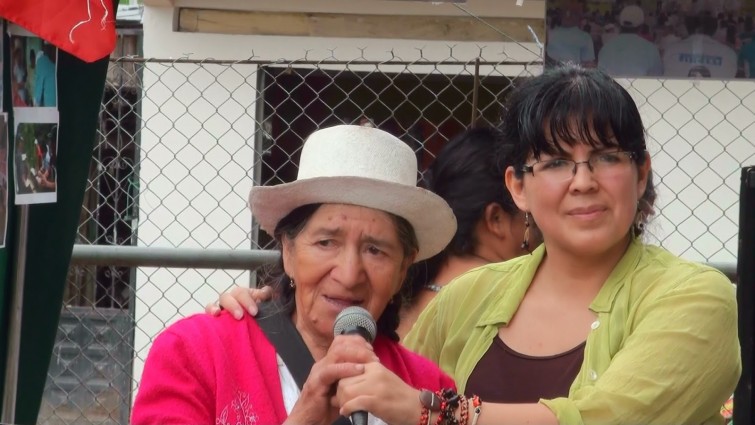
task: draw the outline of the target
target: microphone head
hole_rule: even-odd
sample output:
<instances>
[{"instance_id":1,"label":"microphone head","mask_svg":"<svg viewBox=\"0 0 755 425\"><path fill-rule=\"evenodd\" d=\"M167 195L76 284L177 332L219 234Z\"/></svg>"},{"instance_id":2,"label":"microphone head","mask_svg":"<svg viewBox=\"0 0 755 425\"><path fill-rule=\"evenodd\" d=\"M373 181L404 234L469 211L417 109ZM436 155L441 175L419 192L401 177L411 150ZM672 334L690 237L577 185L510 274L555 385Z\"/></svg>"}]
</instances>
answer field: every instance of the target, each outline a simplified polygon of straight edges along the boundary
<instances>
[{"instance_id":1,"label":"microphone head","mask_svg":"<svg viewBox=\"0 0 755 425\"><path fill-rule=\"evenodd\" d=\"M377 330L375 321L367 310L358 306L352 306L346 308L339 313L336 318L334 324L334 335L358 333L365 337L368 342L372 343L375 338Z\"/></svg>"}]
</instances>

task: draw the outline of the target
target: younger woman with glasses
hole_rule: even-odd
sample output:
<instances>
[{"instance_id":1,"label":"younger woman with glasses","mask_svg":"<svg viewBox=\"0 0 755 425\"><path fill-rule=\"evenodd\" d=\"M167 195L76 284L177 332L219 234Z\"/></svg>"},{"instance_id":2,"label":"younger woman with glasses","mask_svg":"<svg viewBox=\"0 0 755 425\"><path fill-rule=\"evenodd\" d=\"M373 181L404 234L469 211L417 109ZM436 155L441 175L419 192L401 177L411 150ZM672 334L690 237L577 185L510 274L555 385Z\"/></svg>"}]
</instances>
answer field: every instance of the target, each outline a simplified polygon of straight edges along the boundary
<instances>
[{"instance_id":1,"label":"younger woman with glasses","mask_svg":"<svg viewBox=\"0 0 755 425\"><path fill-rule=\"evenodd\" d=\"M436 362L454 378L461 392L478 395L483 402L478 424L723 424L720 409L735 387L741 371L735 293L728 279L715 269L678 258L667 251L641 242L645 222L653 212L654 192L643 124L636 105L627 91L600 70L564 65L525 82L511 94L502 123L504 152L515 164L506 170L505 183L529 224L536 223L545 242L530 255L473 270L448 285L422 314L404 344Z\"/></svg>"}]
</instances>

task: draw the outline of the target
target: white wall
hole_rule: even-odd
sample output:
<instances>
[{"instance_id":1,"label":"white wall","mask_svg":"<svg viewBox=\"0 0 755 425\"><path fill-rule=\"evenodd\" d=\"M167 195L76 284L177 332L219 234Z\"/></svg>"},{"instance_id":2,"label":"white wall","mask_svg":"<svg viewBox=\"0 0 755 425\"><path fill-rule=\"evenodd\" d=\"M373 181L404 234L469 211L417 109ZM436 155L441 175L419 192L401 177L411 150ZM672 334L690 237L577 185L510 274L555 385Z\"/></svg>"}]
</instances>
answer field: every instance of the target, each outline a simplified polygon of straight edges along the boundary
<instances>
[{"instance_id":1,"label":"white wall","mask_svg":"<svg viewBox=\"0 0 755 425\"><path fill-rule=\"evenodd\" d=\"M151 64L144 72L145 97L142 102L143 125L141 134L142 154L140 173L140 222L138 236L140 245L162 247L248 249L251 216L246 206L248 193L252 180L254 116L254 86L247 83L246 77L254 72L250 66L237 66L232 73L224 66L204 66ZM139 268L136 277L135 319L138 324L135 334L135 376L140 376L143 360L155 334L178 318L201 311L206 303L216 299L218 294L235 283L244 284L249 282L248 272Z\"/></svg>"}]
</instances>

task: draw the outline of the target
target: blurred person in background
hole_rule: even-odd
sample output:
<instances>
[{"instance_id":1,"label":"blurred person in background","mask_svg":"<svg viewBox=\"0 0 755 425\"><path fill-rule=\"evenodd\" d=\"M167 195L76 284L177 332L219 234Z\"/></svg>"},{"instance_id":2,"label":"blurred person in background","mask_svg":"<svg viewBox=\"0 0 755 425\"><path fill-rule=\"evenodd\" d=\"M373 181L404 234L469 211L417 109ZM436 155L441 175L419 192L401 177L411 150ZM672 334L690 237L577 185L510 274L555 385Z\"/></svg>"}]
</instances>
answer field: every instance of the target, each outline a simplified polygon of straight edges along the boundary
<instances>
[{"instance_id":1,"label":"blurred person in background","mask_svg":"<svg viewBox=\"0 0 755 425\"><path fill-rule=\"evenodd\" d=\"M547 61L558 63L570 63L579 64L585 66L594 66L595 62L595 51L591 35L580 28L580 23L582 19L582 15L580 6L574 5L557 11L553 18L553 23L554 27L548 32L547 36L545 53Z\"/></svg>"},{"instance_id":2,"label":"blurred person in background","mask_svg":"<svg viewBox=\"0 0 755 425\"><path fill-rule=\"evenodd\" d=\"M664 49L663 60L664 76L671 77L708 77L718 79L730 79L736 77L738 69L738 60L737 53L730 47L717 41L713 38L718 28L718 20L709 13L704 12L699 15L687 16L685 22L689 36L681 41L671 44Z\"/></svg>"},{"instance_id":3,"label":"blurred person in background","mask_svg":"<svg viewBox=\"0 0 755 425\"><path fill-rule=\"evenodd\" d=\"M36 68L34 86L34 106L41 107L53 107L57 105L56 57L57 54L56 47L50 43L44 42L43 46L39 54L39 57L36 62Z\"/></svg>"},{"instance_id":4,"label":"blurred person in background","mask_svg":"<svg viewBox=\"0 0 755 425\"><path fill-rule=\"evenodd\" d=\"M424 308L449 281L472 269L486 264L501 262L526 253L539 243L534 239L531 247L521 246L525 229L522 215L502 182L503 172L508 164L507 158L497 156L497 149L500 143L500 135L495 128L481 127L468 130L455 137L444 146L426 174L427 187L449 203L457 219L457 231L448 246L439 254L413 265L409 275L413 290L403 310L399 334L403 338L408 332Z\"/></svg>"},{"instance_id":5,"label":"blurred person in background","mask_svg":"<svg viewBox=\"0 0 755 425\"><path fill-rule=\"evenodd\" d=\"M641 28L645 25L644 11L638 6L630 5L623 8L618 19L621 29L620 34L613 36L600 50L598 58L598 67L613 76L618 77L629 76L633 77L650 76L660 76L664 73L660 53L655 44L642 37L639 33Z\"/></svg>"}]
</instances>

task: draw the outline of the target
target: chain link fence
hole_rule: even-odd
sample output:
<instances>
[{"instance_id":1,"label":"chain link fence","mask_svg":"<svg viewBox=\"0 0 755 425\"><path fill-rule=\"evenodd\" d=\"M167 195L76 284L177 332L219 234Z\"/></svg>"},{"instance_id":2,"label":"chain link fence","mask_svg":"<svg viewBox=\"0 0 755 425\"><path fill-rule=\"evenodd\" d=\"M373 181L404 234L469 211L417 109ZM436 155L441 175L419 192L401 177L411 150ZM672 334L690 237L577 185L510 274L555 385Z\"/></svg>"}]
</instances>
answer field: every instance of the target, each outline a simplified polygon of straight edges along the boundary
<instances>
[{"instance_id":1,"label":"chain link fence","mask_svg":"<svg viewBox=\"0 0 755 425\"><path fill-rule=\"evenodd\" d=\"M446 141L472 123L494 125L498 120L502 100L520 78L541 72L541 62L518 62L500 54L469 61L456 60L452 48L448 58L439 62L423 59L421 49L414 60L371 61L365 57L263 61L250 60L233 62L123 58L112 61L102 106L98 143L95 147L78 234L78 244L240 250L270 248L270 239L253 226L246 198L252 184L275 184L295 179L299 152L305 137L317 128L342 123L372 125L393 133L414 148L422 171ZM50 424L126 424L144 360L153 336L176 319L198 311L233 284L251 284L254 275L245 270L164 268L71 265L55 350L52 358L39 422ZM755 162L755 86L750 82L623 80L640 106L648 130L659 197L656 222L649 229L650 239L689 259L733 266L737 252L739 168Z\"/></svg>"}]
</instances>

